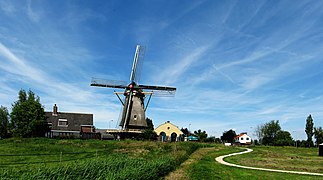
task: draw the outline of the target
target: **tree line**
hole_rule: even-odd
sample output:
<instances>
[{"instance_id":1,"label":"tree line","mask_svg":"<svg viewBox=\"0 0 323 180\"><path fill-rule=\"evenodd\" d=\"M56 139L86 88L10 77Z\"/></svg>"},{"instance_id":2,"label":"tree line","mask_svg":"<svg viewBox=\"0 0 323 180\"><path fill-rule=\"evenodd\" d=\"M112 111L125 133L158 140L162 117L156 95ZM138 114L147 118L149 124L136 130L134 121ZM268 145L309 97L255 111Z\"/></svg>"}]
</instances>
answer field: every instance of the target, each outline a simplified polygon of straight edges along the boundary
<instances>
[{"instance_id":1,"label":"tree line","mask_svg":"<svg viewBox=\"0 0 323 180\"><path fill-rule=\"evenodd\" d=\"M313 136L314 136L315 141L315 145L317 146L322 143L323 143L323 131L322 127L314 127L313 119L311 115L309 115L306 120L305 132L307 136L307 140L299 140L295 141L291 136L291 134L287 131L282 130L278 120L273 120L269 122L264 124L258 125L255 131L256 135L258 139L257 143L264 145L283 146L288 146L309 147L314 147Z\"/></svg>"},{"instance_id":2,"label":"tree line","mask_svg":"<svg viewBox=\"0 0 323 180\"><path fill-rule=\"evenodd\" d=\"M49 131L49 128L46 119L44 108L40 102L40 98L34 92L30 90L27 93L25 90L21 89L18 94L18 100L12 104L12 110L10 114L7 108L1 105L0 110L0 138L17 137L21 137L25 138L30 137L41 137L45 136L45 133Z\"/></svg>"}]
</instances>

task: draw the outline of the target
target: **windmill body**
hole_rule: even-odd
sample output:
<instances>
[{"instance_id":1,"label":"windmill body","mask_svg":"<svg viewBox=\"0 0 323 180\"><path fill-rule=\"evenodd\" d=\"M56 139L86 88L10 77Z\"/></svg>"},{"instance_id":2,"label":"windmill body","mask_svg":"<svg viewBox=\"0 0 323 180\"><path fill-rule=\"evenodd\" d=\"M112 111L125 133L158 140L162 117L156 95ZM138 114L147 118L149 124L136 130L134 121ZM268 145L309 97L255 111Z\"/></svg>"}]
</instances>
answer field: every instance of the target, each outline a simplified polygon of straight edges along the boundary
<instances>
[{"instance_id":1,"label":"windmill body","mask_svg":"<svg viewBox=\"0 0 323 180\"><path fill-rule=\"evenodd\" d=\"M130 77L130 84L126 85L122 83L118 83L114 81L108 81L100 79L92 78L91 86L124 89L124 92L122 93L115 92L119 99L123 107L120 117L121 117L120 122L121 131L125 131L130 132L128 131L140 132L147 127L145 112L148 106L152 94L157 93L163 92L164 95L174 95L176 90L177 89L173 87L159 86L141 85L137 84L138 75L139 73L137 70L143 55L143 48L139 45L137 45ZM146 95L150 95L146 107L145 105L145 101ZM119 94L124 94L124 101L120 98ZM147 92L142 91L147 89Z\"/></svg>"},{"instance_id":2,"label":"windmill body","mask_svg":"<svg viewBox=\"0 0 323 180\"><path fill-rule=\"evenodd\" d=\"M120 122L120 126L124 129L143 129L147 127L147 125L145 115L145 108L144 104L145 96L142 91L141 89L137 88L136 89L134 83L128 86L131 86L125 90L124 94L125 98L124 105L122 112L122 117Z\"/></svg>"}]
</instances>

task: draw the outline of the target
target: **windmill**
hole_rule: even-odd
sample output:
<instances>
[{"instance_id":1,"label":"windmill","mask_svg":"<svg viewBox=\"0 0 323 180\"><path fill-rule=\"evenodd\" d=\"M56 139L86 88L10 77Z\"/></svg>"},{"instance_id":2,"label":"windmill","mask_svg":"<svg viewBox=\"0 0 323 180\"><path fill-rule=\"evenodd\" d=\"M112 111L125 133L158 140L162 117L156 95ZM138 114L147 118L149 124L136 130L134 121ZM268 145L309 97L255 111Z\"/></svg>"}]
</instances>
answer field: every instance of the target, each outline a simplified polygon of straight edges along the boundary
<instances>
[{"instance_id":1,"label":"windmill","mask_svg":"<svg viewBox=\"0 0 323 180\"><path fill-rule=\"evenodd\" d=\"M130 84L121 83L116 81L108 81L100 79L93 78L91 82L91 86L94 86L110 88L124 89L124 92L118 92L114 91L121 103L123 107L120 116L121 117L119 126L121 127L120 132L140 132L147 127L145 112L146 111L152 95L156 94L164 96L167 95L174 95L176 91L175 87L158 86L144 85L138 84L139 74L139 66L142 62L143 52L143 47L137 44L130 77ZM145 107L145 101L146 95L149 95L149 98ZM125 98L122 100L118 94L123 94Z\"/></svg>"}]
</instances>

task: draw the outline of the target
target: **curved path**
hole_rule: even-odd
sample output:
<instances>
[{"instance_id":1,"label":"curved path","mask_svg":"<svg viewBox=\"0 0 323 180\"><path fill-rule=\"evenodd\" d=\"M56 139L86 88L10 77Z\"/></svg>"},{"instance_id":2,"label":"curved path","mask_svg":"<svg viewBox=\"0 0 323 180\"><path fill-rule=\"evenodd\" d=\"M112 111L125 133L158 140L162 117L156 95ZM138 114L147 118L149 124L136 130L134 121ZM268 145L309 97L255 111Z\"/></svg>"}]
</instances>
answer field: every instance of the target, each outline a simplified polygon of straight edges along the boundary
<instances>
[{"instance_id":1,"label":"curved path","mask_svg":"<svg viewBox=\"0 0 323 180\"><path fill-rule=\"evenodd\" d=\"M253 151L252 149L246 148L246 151L235 153L230 154L217 157L215 160L220 163L228 166L237 167L246 169L259 170L265 171L278 172L288 173L295 174L310 175L323 176L323 174L319 173L304 172L296 171L279 170L275 169L260 168L254 167L245 166L229 163L224 161L224 158L231 156L243 154L248 153Z\"/></svg>"}]
</instances>

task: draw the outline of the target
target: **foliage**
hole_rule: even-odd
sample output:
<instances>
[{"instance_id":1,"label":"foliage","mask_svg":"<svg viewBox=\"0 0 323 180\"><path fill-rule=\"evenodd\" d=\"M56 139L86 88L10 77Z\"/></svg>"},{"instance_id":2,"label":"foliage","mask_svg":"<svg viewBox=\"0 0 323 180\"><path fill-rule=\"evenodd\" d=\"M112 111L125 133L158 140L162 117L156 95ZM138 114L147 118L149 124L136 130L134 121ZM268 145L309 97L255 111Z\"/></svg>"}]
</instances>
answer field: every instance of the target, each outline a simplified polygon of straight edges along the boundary
<instances>
[{"instance_id":1,"label":"foliage","mask_svg":"<svg viewBox=\"0 0 323 180\"><path fill-rule=\"evenodd\" d=\"M314 130L314 138L316 139L315 143L317 144L315 145L318 145L322 143L323 143L323 131L322 127L315 127Z\"/></svg>"},{"instance_id":2,"label":"foliage","mask_svg":"<svg viewBox=\"0 0 323 180\"><path fill-rule=\"evenodd\" d=\"M262 139L262 144L267 145L274 145L275 143L274 141L277 135L277 134L281 129L280 125L278 120L276 121L273 120L263 125L261 129L261 133L263 138Z\"/></svg>"},{"instance_id":3,"label":"foliage","mask_svg":"<svg viewBox=\"0 0 323 180\"><path fill-rule=\"evenodd\" d=\"M182 128L181 130L186 137L190 136L188 135L191 134L187 128Z\"/></svg>"},{"instance_id":4,"label":"foliage","mask_svg":"<svg viewBox=\"0 0 323 180\"><path fill-rule=\"evenodd\" d=\"M155 130L154 129L153 121L149 118L147 116L146 120L147 124L147 129L151 130Z\"/></svg>"},{"instance_id":5,"label":"foliage","mask_svg":"<svg viewBox=\"0 0 323 180\"><path fill-rule=\"evenodd\" d=\"M278 131L274 141L274 145L279 146L293 146L294 141L293 140L290 133L288 131L284 131L280 130L281 131Z\"/></svg>"},{"instance_id":6,"label":"foliage","mask_svg":"<svg viewBox=\"0 0 323 180\"><path fill-rule=\"evenodd\" d=\"M145 130L140 134L137 136L137 139L140 140L148 140L152 141L157 140L158 135L157 135L155 131L150 129L147 129Z\"/></svg>"},{"instance_id":7,"label":"foliage","mask_svg":"<svg viewBox=\"0 0 323 180\"><path fill-rule=\"evenodd\" d=\"M295 145L298 147L309 147L308 142L305 140L299 141L301 140L297 140Z\"/></svg>"},{"instance_id":8,"label":"foliage","mask_svg":"<svg viewBox=\"0 0 323 180\"><path fill-rule=\"evenodd\" d=\"M8 111L6 107L1 106L0 109L0 139L3 138L4 138L8 137L9 125L9 115Z\"/></svg>"},{"instance_id":9,"label":"foliage","mask_svg":"<svg viewBox=\"0 0 323 180\"><path fill-rule=\"evenodd\" d=\"M12 111L10 115L11 121L11 125L14 136L19 137L40 137L45 135L48 130L48 126L46 122L46 118L45 114L44 109L40 102L40 98L33 93L30 89L27 96L26 90L19 90L19 98L12 106Z\"/></svg>"},{"instance_id":10,"label":"foliage","mask_svg":"<svg viewBox=\"0 0 323 180\"><path fill-rule=\"evenodd\" d=\"M194 134L198 137L199 141L204 142L207 137L207 135L206 131L202 131L200 128L198 131L194 131Z\"/></svg>"},{"instance_id":11,"label":"foliage","mask_svg":"<svg viewBox=\"0 0 323 180\"><path fill-rule=\"evenodd\" d=\"M255 133L258 139L258 142L261 144L262 143L263 135L262 131L263 127L263 125L258 125L255 129Z\"/></svg>"},{"instance_id":12,"label":"foliage","mask_svg":"<svg viewBox=\"0 0 323 180\"><path fill-rule=\"evenodd\" d=\"M261 137L261 139L259 139L259 143L263 144L264 145L285 146L290 146L294 145L294 142L292 138L290 133L287 131L281 130L278 119L277 121L273 120L269 122L262 125L258 125L257 130L256 128L256 133L258 137L258 138Z\"/></svg>"},{"instance_id":13,"label":"foliage","mask_svg":"<svg viewBox=\"0 0 323 180\"><path fill-rule=\"evenodd\" d=\"M311 114L307 117L306 122L306 124L305 131L307 135L307 140L309 147L313 146L313 142L312 138L314 133L313 131L313 127L314 125L313 120Z\"/></svg>"},{"instance_id":14,"label":"foliage","mask_svg":"<svg viewBox=\"0 0 323 180\"><path fill-rule=\"evenodd\" d=\"M221 137L222 142L233 143L234 141L235 136L236 138L236 132L234 130L230 129L229 131L224 132L222 136Z\"/></svg>"},{"instance_id":15,"label":"foliage","mask_svg":"<svg viewBox=\"0 0 323 180\"><path fill-rule=\"evenodd\" d=\"M148 140L152 141L157 140L157 138L158 136L154 130L154 128L153 121L149 118L147 116L146 120L147 124L147 128L143 131L144 132L140 134L135 138L138 140Z\"/></svg>"},{"instance_id":16,"label":"foliage","mask_svg":"<svg viewBox=\"0 0 323 180\"><path fill-rule=\"evenodd\" d=\"M219 138L217 138L213 136L209 137L207 137L204 142L208 142L217 143L219 144L222 143L221 139Z\"/></svg>"},{"instance_id":17,"label":"foliage","mask_svg":"<svg viewBox=\"0 0 323 180\"><path fill-rule=\"evenodd\" d=\"M260 145L259 140L257 140L257 139L253 141L253 144L256 145Z\"/></svg>"}]
</instances>

